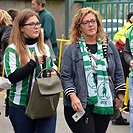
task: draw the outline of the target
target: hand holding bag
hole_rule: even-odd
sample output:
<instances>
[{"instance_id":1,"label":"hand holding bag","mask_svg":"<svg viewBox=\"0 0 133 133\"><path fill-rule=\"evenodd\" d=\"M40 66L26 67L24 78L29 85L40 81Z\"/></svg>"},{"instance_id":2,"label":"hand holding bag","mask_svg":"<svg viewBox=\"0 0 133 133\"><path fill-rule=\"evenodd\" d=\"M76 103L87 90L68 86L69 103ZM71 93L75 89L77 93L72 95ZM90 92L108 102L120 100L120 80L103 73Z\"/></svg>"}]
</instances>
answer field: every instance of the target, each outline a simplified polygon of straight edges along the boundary
<instances>
[{"instance_id":1,"label":"hand holding bag","mask_svg":"<svg viewBox=\"0 0 133 133\"><path fill-rule=\"evenodd\" d=\"M55 115L56 115L56 111L60 95L61 94L59 93L63 91L62 87L61 82L58 76L51 76L51 74L50 73L50 77L46 77L40 78L39 77L42 72L46 70L47 69L43 69L38 75L36 79L35 80L34 86L29 99L28 105L27 105L25 114L31 118L32 119L37 119L51 117Z\"/></svg>"}]
</instances>

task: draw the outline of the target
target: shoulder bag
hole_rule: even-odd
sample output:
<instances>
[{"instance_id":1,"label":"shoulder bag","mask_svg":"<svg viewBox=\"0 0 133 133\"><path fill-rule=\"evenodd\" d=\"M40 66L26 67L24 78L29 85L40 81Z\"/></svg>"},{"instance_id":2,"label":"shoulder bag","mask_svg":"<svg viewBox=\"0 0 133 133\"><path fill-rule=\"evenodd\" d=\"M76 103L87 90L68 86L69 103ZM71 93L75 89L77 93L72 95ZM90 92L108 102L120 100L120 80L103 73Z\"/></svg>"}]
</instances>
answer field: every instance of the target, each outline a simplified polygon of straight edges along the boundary
<instances>
[{"instance_id":1,"label":"shoulder bag","mask_svg":"<svg viewBox=\"0 0 133 133\"><path fill-rule=\"evenodd\" d=\"M61 92L63 91L60 79L58 76L51 76L51 71L45 68L39 73L35 80L34 86L28 101L25 113L28 116L32 119L38 119L51 117L55 115L56 115L57 106L59 101L60 93ZM49 71L49 77L39 77L43 71L47 71L45 70ZM31 88L31 85L30 86Z\"/></svg>"}]
</instances>

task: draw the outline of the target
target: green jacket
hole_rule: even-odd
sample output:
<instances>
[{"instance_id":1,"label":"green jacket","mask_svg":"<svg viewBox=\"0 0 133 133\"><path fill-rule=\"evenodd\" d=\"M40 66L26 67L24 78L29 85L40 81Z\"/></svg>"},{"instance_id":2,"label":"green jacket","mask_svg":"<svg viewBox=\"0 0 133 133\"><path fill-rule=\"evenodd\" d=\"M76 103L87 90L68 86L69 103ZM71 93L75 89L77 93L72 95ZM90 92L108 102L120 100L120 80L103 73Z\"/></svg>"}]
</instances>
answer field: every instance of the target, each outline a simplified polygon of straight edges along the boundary
<instances>
[{"instance_id":1,"label":"green jacket","mask_svg":"<svg viewBox=\"0 0 133 133\"><path fill-rule=\"evenodd\" d=\"M40 27L42 27L44 35L44 40L50 39L51 43L52 43L52 47L54 51L54 52L57 56L58 52L57 47L56 34L55 21L53 16L48 10L44 9L40 11L39 12L40 19L42 26Z\"/></svg>"}]
</instances>

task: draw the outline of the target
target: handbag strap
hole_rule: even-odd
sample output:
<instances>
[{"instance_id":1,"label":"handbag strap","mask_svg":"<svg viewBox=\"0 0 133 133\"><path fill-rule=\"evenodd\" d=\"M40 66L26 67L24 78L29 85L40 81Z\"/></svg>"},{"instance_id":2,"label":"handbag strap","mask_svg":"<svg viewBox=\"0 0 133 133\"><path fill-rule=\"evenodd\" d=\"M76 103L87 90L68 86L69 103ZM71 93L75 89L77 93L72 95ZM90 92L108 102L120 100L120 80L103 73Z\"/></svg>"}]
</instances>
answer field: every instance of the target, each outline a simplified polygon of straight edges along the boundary
<instances>
[{"instance_id":1,"label":"handbag strap","mask_svg":"<svg viewBox=\"0 0 133 133\"><path fill-rule=\"evenodd\" d=\"M38 74L41 70L40 66L38 62L38 57L36 55L35 57L37 68L37 69Z\"/></svg>"},{"instance_id":2,"label":"handbag strap","mask_svg":"<svg viewBox=\"0 0 133 133\"><path fill-rule=\"evenodd\" d=\"M43 72L48 71L48 73L49 75L45 77L51 77L51 72L48 68L44 68L44 70L43 68L37 76L37 78L40 77L41 73L45 73ZM43 75L43 77L44 77L44 76Z\"/></svg>"},{"instance_id":3,"label":"handbag strap","mask_svg":"<svg viewBox=\"0 0 133 133\"><path fill-rule=\"evenodd\" d=\"M26 102L26 106L27 106L29 101L31 89L32 82L33 76L33 72L32 72L29 77L28 92Z\"/></svg>"},{"instance_id":4,"label":"handbag strap","mask_svg":"<svg viewBox=\"0 0 133 133\"><path fill-rule=\"evenodd\" d=\"M40 65L39 65L37 56L35 56L35 58L37 66L37 70L39 73L37 77L39 77L41 72L43 71L43 77L47 77L47 74L46 69L45 70L43 69L46 68L46 56L44 54L43 56L43 62L45 63L42 64L43 70L41 71ZM26 107L28 104L29 99L30 97L31 89L33 77L34 70L30 75L29 78L28 91L26 102Z\"/></svg>"},{"instance_id":5,"label":"handbag strap","mask_svg":"<svg viewBox=\"0 0 133 133\"><path fill-rule=\"evenodd\" d=\"M28 92L26 102L26 106L27 106L29 101L31 89L33 77L34 70L29 76L28 90ZM41 71L40 67L41 66L37 65L37 70L38 72ZM36 64L38 64L38 60L37 56L35 56Z\"/></svg>"},{"instance_id":6,"label":"handbag strap","mask_svg":"<svg viewBox=\"0 0 133 133\"><path fill-rule=\"evenodd\" d=\"M47 56L43 55L43 60L44 64L43 62L42 66L44 70L46 67L46 57ZM47 71L45 71L47 70L43 71L43 77L47 77Z\"/></svg>"}]
</instances>

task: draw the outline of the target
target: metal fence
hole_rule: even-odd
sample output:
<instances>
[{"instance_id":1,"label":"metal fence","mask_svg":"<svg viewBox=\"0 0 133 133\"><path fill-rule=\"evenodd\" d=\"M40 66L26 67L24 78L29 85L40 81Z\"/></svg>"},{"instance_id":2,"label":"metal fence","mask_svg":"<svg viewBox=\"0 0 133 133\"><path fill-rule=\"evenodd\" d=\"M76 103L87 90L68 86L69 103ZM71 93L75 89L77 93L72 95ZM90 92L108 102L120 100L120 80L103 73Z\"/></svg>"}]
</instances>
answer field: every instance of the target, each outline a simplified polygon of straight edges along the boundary
<instances>
[{"instance_id":1,"label":"metal fence","mask_svg":"<svg viewBox=\"0 0 133 133\"><path fill-rule=\"evenodd\" d=\"M91 7L95 10L99 12L102 18L103 23L105 28L105 31L110 38L113 39L114 34L123 26L126 21L126 16L129 12L133 11L133 2L83 2L82 7Z\"/></svg>"}]
</instances>

